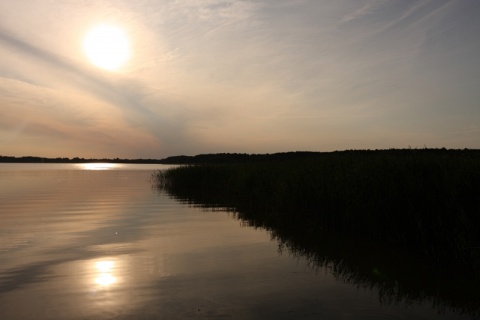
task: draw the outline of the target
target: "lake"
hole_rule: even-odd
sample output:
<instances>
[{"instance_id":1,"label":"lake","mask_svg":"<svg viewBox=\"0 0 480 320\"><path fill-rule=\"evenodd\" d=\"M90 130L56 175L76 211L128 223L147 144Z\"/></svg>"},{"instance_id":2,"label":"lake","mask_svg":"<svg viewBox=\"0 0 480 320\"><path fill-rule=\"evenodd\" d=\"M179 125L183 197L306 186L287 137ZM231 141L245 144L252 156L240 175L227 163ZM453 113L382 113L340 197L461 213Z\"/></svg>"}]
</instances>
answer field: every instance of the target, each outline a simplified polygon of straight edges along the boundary
<instances>
[{"instance_id":1,"label":"lake","mask_svg":"<svg viewBox=\"0 0 480 320\"><path fill-rule=\"evenodd\" d=\"M168 167L161 165L117 164L0 164L0 319L269 319L470 319L446 307L438 306L429 297L411 301L387 300L380 287L365 285L338 276L338 268L330 266L312 266L311 259L281 248L270 232L260 228L249 227L247 223L237 219L235 214L220 210L207 210L187 204L154 188L150 180L152 171Z\"/></svg>"}]
</instances>

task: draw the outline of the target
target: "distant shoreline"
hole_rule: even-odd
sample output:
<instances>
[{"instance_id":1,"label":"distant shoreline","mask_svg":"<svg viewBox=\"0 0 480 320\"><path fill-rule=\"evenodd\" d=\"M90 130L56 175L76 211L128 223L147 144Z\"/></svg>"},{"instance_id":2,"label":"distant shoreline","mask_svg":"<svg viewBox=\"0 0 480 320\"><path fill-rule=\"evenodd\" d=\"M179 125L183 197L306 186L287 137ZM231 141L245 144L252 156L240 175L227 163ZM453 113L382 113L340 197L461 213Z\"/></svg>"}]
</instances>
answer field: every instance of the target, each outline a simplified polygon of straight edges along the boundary
<instances>
[{"instance_id":1,"label":"distant shoreline","mask_svg":"<svg viewBox=\"0 0 480 320\"><path fill-rule=\"evenodd\" d=\"M117 158L113 159L104 159L88 158L90 159L82 158L48 158L32 156L15 157L11 156L0 156L0 163L106 163L104 162L112 163L121 163L144 164L164 164L163 160L153 159L121 159Z\"/></svg>"},{"instance_id":2,"label":"distant shoreline","mask_svg":"<svg viewBox=\"0 0 480 320\"><path fill-rule=\"evenodd\" d=\"M61 157L53 158L34 156L23 156L19 157L11 156L0 156L0 163L92 163L98 162L121 163L144 164L189 164L212 163L263 162L261 161L282 160L317 157L329 154L350 153L376 153L403 154L407 152L445 153L452 154L463 154L467 153L473 155L480 156L480 149L456 149L436 148L410 149L362 149L338 151L321 152L313 151L296 151L273 153L258 154L236 153L223 153L201 154L193 156L181 155L171 156L161 159L148 159L92 158L85 158L73 157L75 158Z\"/></svg>"}]
</instances>

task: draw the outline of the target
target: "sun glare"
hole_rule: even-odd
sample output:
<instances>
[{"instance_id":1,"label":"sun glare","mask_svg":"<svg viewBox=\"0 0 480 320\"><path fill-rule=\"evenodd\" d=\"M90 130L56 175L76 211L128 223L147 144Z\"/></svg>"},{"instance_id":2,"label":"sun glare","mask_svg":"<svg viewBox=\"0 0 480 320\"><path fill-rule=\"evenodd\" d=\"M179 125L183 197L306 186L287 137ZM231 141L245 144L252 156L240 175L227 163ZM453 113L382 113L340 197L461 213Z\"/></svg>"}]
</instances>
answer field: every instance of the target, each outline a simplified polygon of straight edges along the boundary
<instances>
[{"instance_id":1,"label":"sun glare","mask_svg":"<svg viewBox=\"0 0 480 320\"><path fill-rule=\"evenodd\" d=\"M112 275L113 269L114 271L115 263L112 261L100 261L96 263L97 275L95 279L95 283L101 286L106 287L116 282L116 278Z\"/></svg>"},{"instance_id":2,"label":"sun glare","mask_svg":"<svg viewBox=\"0 0 480 320\"><path fill-rule=\"evenodd\" d=\"M119 69L130 57L130 51L128 39L120 28L110 25L100 25L90 30L86 36L83 44L85 53L90 61L92 63L98 67L112 71Z\"/></svg>"},{"instance_id":3,"label":"sun glare","mask_svg":"<svg viewBox=\"0 0 480 320\"><path fill-rule=\"evenodd\" d=\"M108 170L117 168L120 165L113 163L81 163L83 164L79 164L76 166L84 170Z\"/></svg>"}]
</instances>

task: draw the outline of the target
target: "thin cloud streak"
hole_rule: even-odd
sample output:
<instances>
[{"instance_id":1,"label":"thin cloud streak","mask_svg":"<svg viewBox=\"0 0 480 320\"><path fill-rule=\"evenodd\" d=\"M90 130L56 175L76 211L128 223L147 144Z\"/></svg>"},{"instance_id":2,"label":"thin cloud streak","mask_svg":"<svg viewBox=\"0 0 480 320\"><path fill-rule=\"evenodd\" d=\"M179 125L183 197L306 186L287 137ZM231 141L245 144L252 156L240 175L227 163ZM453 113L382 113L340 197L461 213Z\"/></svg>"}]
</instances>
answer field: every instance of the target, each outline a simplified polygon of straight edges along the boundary
<instances>
[{"instance_id":1,"label":"thin cloud streak","mask_svg":"<svg viewBox=\"0 0 480 320\"><path fill-rule=\"evenodd\" d=\"M135 96L141 96L132 89L136 86L131 85L126 89L120 84L114 84L103 79L50 52L34 46L11 35L4 28L0 28L0 41L15 50L16 53L23 55L35 60L36 64L46 64L48 69L53 69L57 76L67 80L71 85L87 94L93 95L104 103L115 106L121 110L125 124L139 128L143 131L149 132L153 135L158 131L156 127L159 123L157 115L134 99ZM28 128L28 132L33 135L52 136L59 138L68 136L67 132L63 132L52 130L46 130L46 125L31 123L26 126L24 121L23 129ZM82 134L71 134L71 140L75 141L87 139L88 133L86 132ZM35 91L44 90L44 95L47 96L49 91L56 91L38 84L30 84L35 87ZM75 116L70 116L68 122L78 122L79 118ZM93 134L97 138L99 133ZM104 133L100 136L109 136ZM34 118L27 122L35 121ZM29 93L34 90L28 89ZM37 102L38 107L42 105ZM42 131L37 128L44 128ZM88 122L83 124L88 126ZM45 112L44 108L41 113Z\"/></svg>"}]
</instances>

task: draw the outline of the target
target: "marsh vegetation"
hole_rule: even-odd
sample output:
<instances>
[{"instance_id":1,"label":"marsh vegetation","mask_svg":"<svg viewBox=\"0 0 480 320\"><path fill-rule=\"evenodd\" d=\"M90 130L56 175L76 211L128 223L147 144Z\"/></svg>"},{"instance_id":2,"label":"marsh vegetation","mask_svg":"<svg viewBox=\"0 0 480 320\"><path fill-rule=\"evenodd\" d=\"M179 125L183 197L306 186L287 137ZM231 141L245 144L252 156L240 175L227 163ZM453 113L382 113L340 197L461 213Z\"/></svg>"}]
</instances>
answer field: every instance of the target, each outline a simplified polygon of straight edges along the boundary
<instances>
[{"instance_id":1,"label":"marsh vegetation","mask_svg":"<svg viewBox=\"0 0 480 320\"><path fill-rule=\"evenodd\" d=\"M308 257L314 267L328 267L339 279L359 286L378 287L380 300L407 301L429 300L440 309L446 306L474 316L479 316L480 244L480 155L479 151L422 149L416 150L354 151L315 154L311 153L292 154L286 157L263 157L257 161L219 161L191 164L154 173L157 186L181 201L211 209L222 208L232 211L245 224L255 227L266 228L279 243L279 248L292 254Z\"/></svg>"}]
</instances>

